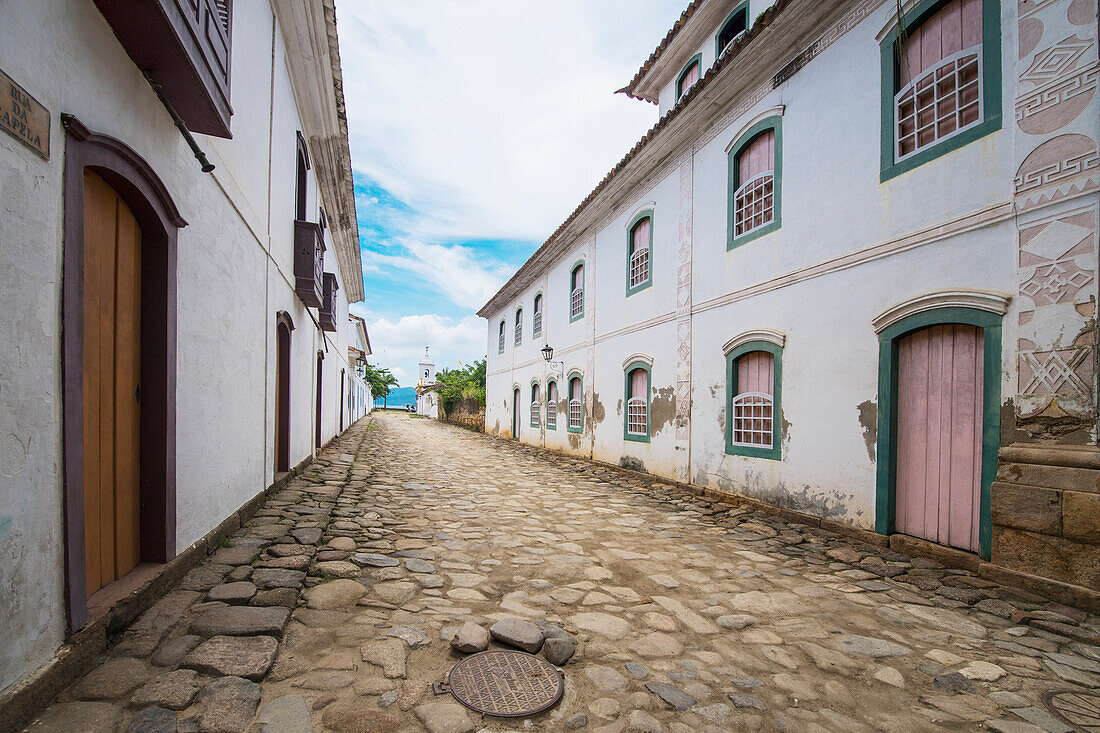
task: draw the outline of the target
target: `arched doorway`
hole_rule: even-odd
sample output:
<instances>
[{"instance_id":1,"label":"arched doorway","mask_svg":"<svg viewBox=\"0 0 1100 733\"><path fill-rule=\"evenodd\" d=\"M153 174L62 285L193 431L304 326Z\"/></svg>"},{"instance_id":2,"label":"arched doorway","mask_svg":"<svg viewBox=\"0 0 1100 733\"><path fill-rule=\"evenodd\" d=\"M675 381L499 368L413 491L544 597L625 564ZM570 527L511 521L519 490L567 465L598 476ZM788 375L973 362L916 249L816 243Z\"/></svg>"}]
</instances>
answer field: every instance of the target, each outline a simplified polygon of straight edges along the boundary
<instances>
[{"instance_id":1,"label":"arched doorway","mask_svg":"<svg viewBox=\"0 0 1100 733\"><path fill-rule=\"evenodd\" d=\"M276 328L276 346L277 350L275 392L275 473L288 472L290 468L290 396L291 332L293 325L289 315L280 311Z\"/></svg>"},{"instance_id":2,"label":"arched doorway","mask_svg":"<svg viewBox=\"0 0 1100 733\"><path fill-rule=\"evenodd\" d=\"M968 298L985 307L943 307L921 310L919 298L914 305L904 304L879 318L889 322L879 330L880 355L876 531L883 534L898 532L990 557L991 541L990 489L996 470L1000 426L1001 316L1006 301L981 294ZM903 316L907 309L917 311Z\"/></svg>"},{"instance_id":3,"label":"arched doorway","mask_svg":"<svg viewBox=\"0 0 1100 733\"><path fill-rule=\"evenodd\" d=\"M175 556L176 527L175 402L176 368L176 246L178 229L186 225L159 177L138 154L119 140L92 132L71 115L61 115L65 134L64 234L62 302L62 396L66 555L65 572L70 630L80 629L87 620L89 596L143 562L165 562Z\"/></svg>"},{"instance_id":4,"label":"arched doorway","mask_svg":"<svg viewBox=\"0 0 1100 733\"><path fill-rule=\"evenodd\" d=\"M513 393L512 420L512 438L519 441L519 436L521 417L521 394L519 388L515 387Z\"/></svg>"},{"instance_id":5,"label":"arched doorway","mask_svg":"<svg viewBox=\"0 0 1100 733\"><path fill-rule=\"evenodd\" d=\"M340 406L339 419L339 430L342 434L344 428L345 399L346 400L350 398L347 394L345 386L345 370L341 368L340 379L340 383L339 402Z\"/></svg>"},{"instance_id":6,"label":"arched doorway","mask_svg":"<svg viewBox=\"0 0 1100 733\"><path fill-rule=\"evenodd\" d=\"M316 382L315 435L315 450L319 452L322 445L322 418L323 396L323 352L318 351L316 365Z\"/></svg>"}]
</instances>

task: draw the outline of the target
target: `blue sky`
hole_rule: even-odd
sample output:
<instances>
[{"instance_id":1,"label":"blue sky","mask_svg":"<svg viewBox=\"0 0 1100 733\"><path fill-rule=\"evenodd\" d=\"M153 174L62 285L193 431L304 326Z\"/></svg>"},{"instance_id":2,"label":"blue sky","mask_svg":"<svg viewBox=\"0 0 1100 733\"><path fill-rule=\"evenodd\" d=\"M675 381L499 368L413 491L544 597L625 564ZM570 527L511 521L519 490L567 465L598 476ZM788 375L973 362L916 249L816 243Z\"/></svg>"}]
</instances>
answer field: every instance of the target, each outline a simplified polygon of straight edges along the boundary
<instances>
[{"instance_id":1,"label":"blue sky","mask_svg":"<svg viewBox=\"0 0 1100 733\"><path fill-rule=\"evenodd\" d=\"M426 344L440 369L485 356L488 327L475 313L657 119L656 107L613 93L628 81L682 11L685 1L570 0L542 3L515 0L343 0L337 8L366 296L352 311L366 317L374 354L371 361L391 369L403 385L411 384Z\"/></svg>"}]
</instances>

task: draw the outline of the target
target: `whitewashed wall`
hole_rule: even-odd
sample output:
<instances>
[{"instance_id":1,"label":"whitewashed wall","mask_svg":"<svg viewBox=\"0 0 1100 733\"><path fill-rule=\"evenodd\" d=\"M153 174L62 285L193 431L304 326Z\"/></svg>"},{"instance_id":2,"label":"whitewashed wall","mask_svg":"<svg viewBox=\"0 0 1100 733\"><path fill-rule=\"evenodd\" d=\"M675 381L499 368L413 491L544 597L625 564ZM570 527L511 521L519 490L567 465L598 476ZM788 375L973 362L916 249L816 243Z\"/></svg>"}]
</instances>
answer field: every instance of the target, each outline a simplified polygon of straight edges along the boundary
<instances>
[{"instance_id":1,"label":"whitewashed wall","mask_svg":"<svg viewBox=\"0 0 1100 733\"><path fill-rule=\"evenodd\" d=\"M51 120L50 159L45 161L7 135L0 133L0 182L5 198L0 214L0 299L8 326L0 330L0 588L0 625L7 639L0 647L0 693L47 661L62 642L66 627L63 562L60 337L64 136L59 114L74 114L92 130L118 138L144 158L162 180L188 224L178 236L177 548L183 550L272 482L273 475L275 314L284 309L293 317L291 463L299 463L313 452L314 370L317 350L326 348L323 441L335 435L339 418L339 372L347 366L347 329L322 337L293 291L291 251L296 131L300 128L286 66L283 44L267 2L236 2L233 22L232 140L196 136L217 170L204 175L170 118L93 4L87 0L41 0L0 5L0 67L50 110ZM316 180L310 178L309 217L315 220L318 201ZM336 323L347 323L346 290L342 283ZM325 269L338 271L331 242Z\"/></svg>"}]
</instances>

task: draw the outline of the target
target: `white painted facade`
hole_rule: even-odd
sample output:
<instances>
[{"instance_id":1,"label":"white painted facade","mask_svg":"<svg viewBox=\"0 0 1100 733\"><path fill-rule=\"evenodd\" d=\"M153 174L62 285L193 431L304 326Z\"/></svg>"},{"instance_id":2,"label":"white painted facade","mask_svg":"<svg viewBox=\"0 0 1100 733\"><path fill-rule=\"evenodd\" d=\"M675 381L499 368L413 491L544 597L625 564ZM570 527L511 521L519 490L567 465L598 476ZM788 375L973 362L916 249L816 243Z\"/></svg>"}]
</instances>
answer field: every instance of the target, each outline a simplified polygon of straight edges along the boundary
<instances>
[{"instance_id":1,"label":"white painted facade","mask_svg":"<svg viewBox=\"0 0 1100 733\"><path fill-rule=\"evenodd\" d=\"M363 379L360 372L359 363L361 359L365 363L366 357L372 353L364 319L353 314L348 315L348 362L352 367L352 382L348 392L348 406L350 417L350 422L354 422L373 410L373 395L371 385Z\"/></svg>"},{"instance_id":2,"label":"white painted facade","mask_svg":"<svg viewBox=\"0 0 1100 733\"><path fill-rule=\"evenodd\" d=\"M435 384L435 365L428 354L428 348L426 347L424 356L418 363L418 384L416 390L416 414L435 419L441 418L441 410L440 395L432 388Z\"/></svg>"},{"instance_id":3,"label":"white painted facade","mask_svg":"<svg viewBox=\"0 0 1100 733\"><path fill-rule=\"evenodd\" d=\"M346 136L337 108L338 59L331 1L278 0L232 3L232 139L195 135L216 169L203 174L170 116L91 0L43 0L0 6L0 68L45 106L50 116L50 155L47 161L6 134L0 134L0 172L5 202L0 214L0 297L7 327L0 329L0 559L0 626L7 637L0 649L0 695L49 661L66 640L64 474L62 380L63 178L67 137L59 115L72 114L91 130L119 140L149 164L188 224L178 230L177 309L175 548L182 552L274 481L276 314L285 310L293 323L290 372L290 464L300 464L315 452L316 383L321 378L321 444L337 435L346 390L356 383L354 364L348 364L348 302L362 299L362 282ZM336 332L318 330L316 309L307 309L294 293L293 234L296 136L301 131L313 157L308 179L307 219L316 223L322 206L327 213L325 270L337 276ZM356 404L371 405L368 392Z\"/></svg>"},{"instance_id":4,"label":"white painted facade","mask_svg":"<svg viewBox=\"0 0 1100 733\"><path fill-rule=\"evenodd\" d=\"M772 2L752 0L747 17L758 24L747 45L715 67L715 34L736 3L706 0L638 74L631 92L658 105L662 120L479 313L487 319L487 432L748 497L864 529L876 530L877 499L880 344L876 318L898 304L945 290L939 301L976 305L1000 318L1001 442L1025 441L1043 415L1071 413L1081 429L1074 441L1096 448L1095 375L1090 367L1045 388L1017 367L1024 360L1065 348L1064 358L1093 359L1085 321L1096 314L1098 139L1096 3L1053 0L1019 18L1016 2L986 3L999 26L1000 52L984 60L1000 66L1001 125L986 135L890 178L882 161L882 42L898 23L898 4L879 0L792 0L760 17ZM743 333L776 331L782 339L781 456L777 459L730 454L725 443L729 403L724 345ZM776 230L728 250L731 149L758 121L778 117L781 125L781 224ZM1063 221L1063 228L1043 230L1054 260L1081 241L1075 261L1082 274L1058 296L1068 305L1045 312L1035 287L1036 263L1020 256L1028 227ZM624 438L625 367L640 360L652 361L649 441ZM652 210L651 286L627 295L629 226L642 211ZM1069 106L1028 100L1061 81L1078 78L1090 91ZM583 430L567 431L566 385L571 373L583 377ZM676 106L676 78L696 53L701 54L704 78L695 94ZM584 317L570 318L570 273L577 262L584 262ZM545 391L551 379L559 382L556 428L546 427ZM533 336L530 315L538 293L544 301L543 333ZM543 396L537 424L530 415L533 383ZM548 343L562 367L559 374L539 354ZM515 314L524 309L522 344L514 344ZM1042 59L1076 54L1060 65Z\"/></svg>"}]
</instances>

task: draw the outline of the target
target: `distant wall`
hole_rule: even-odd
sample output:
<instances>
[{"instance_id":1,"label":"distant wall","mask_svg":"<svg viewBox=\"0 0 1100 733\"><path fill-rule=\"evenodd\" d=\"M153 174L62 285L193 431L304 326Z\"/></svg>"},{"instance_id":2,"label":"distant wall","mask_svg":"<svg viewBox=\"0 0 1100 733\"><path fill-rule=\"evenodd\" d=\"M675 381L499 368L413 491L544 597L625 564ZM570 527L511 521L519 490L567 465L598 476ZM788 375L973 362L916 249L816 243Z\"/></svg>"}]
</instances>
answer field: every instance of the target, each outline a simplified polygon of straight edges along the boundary
<instances>
[{"instance_id":1,"label":"distant wall","mask_svg":"<svg viewBox=\"0 0 1100 733\"><path fill-rule=\"evenodd\" d=\"M456 403L450 411L444 413L444 421L475 429L483 433L485 429L485 407L475 398L466 398Z\"/></svg>"}]
</instances>

